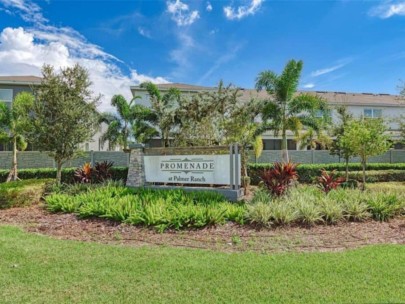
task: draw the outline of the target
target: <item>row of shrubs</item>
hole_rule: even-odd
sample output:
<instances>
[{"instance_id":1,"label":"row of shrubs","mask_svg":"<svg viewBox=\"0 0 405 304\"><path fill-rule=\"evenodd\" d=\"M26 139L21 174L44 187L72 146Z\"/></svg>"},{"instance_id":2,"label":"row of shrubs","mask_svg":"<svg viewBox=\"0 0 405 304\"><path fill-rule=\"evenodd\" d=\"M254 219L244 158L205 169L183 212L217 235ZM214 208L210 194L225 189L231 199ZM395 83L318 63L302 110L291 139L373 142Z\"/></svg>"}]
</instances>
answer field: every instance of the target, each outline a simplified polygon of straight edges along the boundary
<instances>
[{"instance_id":1,"label":"row of shrubs","mask_svg":"<svg viewBox=\"0 0 405 304\"><path fill-rule=\"evenodd\" d=\"M405 163L397 163L393 164L387 163L373 163L367 165L367 182L378 182L401 181L405 181ZM321 170L325 170L329 172L336 170L338 176L345 176L345 164L335 163L337 164L300 164L296 169L299 177L299 181L303 183L312 183L319 175ZM251 184L256 185L261 181L261 177L264 171L274 167L274 164L267 163L265 164L250 164L248 168L248 174L251 178ZM355 163L351 163L349 166L349 179L360 181L362 180L362 169L361 164Z\"/></svg>"},{"instance_id":2,"label":"row of shrubs","mask_svg":"<svg viewBox=\"0 0 405 304\"><path fill-rule=\"evenodd\" d=\"M56 178L56 169L48 168L41 168L39 169L22 169L18 171L18 175L20 179L24 180L29 179L52 179ZM128 167L112 167L109 169L110 179L117 181L121 180L125 182L127 177L128 171ZM66 168L62 170L62 183L71 184L78 180L75 176L77 168ZM7 178L9 171L7 170L0 170L0 183L5 182Z\"/></svg>"},{"instance_id":3,"label":"row of shrubs","mask_svg":"<svg viewBox=\"0 0 405 304\"><path fill-rule=\"evenodd\" d=\"M401 181L405 181L405 163L395 164L369 164L367 174L367 182L378 182ZM344 164L336 164L312 165L302 164L297 167L297 171L299 176L299 181L305 183L312 183L320 173L321 168L329 171L336 170L338 174L343 175L345 169ZM56 178L56 169L23 169L19 171L19 177L22 179L37 179ZM271 168L274 164L250 164L248 170L249 170L248 174L251 178L251 185L257 185L260 181L260 177L265 169ZM112 167L110 169L111 179L116 181L120 180L125 182L127 177L128 168L124 167ZM76 168L67 168L62 170L62 183L74 183L75 179L75 174ZM350 164L349 167L351 171L349 177L351 179L361 181L361 164ZM5 182L9 171L7 170L0 170L0 182Z\"/></svg>"},{"instance_id":4,"label":"row of shrubs","mask_svg":"<svg viewBox=\"0 0 405 304\"><path fill-rule=\"evenodd\" d=\"M81 217L100 217L135 225L154 227L160 231L171 229L199 228L212 225L223 224L228 221L243 224L247 223L259 226L268 226L298 224L311 225L324 223L333 224L343 221L362 221L372 219L386 221L395 216L405 214L405 198L403 194L398 192L379 192L369 191L363 192L353 189L340 189L331 191L326 195L314 186L301 186L292 188L286 195L277 198L270 196L269 192L264 190L257 190L253 199L250 203L231 203L225 200L221 195L211 192L187 192L177 190L128 189L115 181L100 185L79 184L73 185L65 185L61 188L53 189L53 193L45 198L49 210L56 212L74 213Z\"/></svg>"}]
</instances>

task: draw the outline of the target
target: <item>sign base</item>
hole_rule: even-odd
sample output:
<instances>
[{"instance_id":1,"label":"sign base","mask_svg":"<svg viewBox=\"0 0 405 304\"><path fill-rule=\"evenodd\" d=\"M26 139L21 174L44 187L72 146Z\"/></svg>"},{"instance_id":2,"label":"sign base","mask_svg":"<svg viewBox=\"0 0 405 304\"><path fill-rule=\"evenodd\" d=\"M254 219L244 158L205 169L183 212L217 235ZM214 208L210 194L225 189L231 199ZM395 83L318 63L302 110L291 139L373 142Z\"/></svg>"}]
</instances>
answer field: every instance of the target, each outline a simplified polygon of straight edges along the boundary
<instances>
[{"instance_id":1,"label":"sign base","mask_svg":"<svg viewBox=\"0 0 405 304\"><path fill-rule=\"evenodd\" d=\"M242 200L244 195L244 190L243 188L237 189L221 188L199 187L193 187L175 186L161 185L157 186L151 185L146 185L142 188L161 190L172 190L181 189L185 191L213 191L218 193L222 195L227 199L234 202Z\"/></svg>"}]
</instances>

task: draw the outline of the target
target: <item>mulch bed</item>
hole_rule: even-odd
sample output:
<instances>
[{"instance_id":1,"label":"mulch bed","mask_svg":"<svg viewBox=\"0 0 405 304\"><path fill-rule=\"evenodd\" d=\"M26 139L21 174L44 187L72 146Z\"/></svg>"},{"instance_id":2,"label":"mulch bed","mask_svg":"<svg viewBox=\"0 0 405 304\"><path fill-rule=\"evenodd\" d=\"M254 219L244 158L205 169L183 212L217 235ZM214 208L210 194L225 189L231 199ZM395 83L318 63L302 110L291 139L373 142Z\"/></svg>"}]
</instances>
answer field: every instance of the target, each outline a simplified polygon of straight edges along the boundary
<instances>
[{"instance_id":1,"label":"mulch bed","mask_svg":"<svg viewBox=\"0 0 405 304\"><path fill-rule=\"evenodd\" d=\"M258 252L284 252L289 251L302 252L325 251L338 251L373 244L405 244L405 218L394 219L389 222L382 222L370 221L359 223L343 223L335 225L318 225L310 228L300 227L285 227L261 229L229 223L224 225L197 230L171 231L159 233L152 229L142 228L101 219L79 219L74 214L49 213L41 203L30 207L0 210L0 224L13 225L18 226L29 232L52 236L54 238L136 246L151 245L208 249L226 252L251 251Z\"/></svg>"}]
</instances>

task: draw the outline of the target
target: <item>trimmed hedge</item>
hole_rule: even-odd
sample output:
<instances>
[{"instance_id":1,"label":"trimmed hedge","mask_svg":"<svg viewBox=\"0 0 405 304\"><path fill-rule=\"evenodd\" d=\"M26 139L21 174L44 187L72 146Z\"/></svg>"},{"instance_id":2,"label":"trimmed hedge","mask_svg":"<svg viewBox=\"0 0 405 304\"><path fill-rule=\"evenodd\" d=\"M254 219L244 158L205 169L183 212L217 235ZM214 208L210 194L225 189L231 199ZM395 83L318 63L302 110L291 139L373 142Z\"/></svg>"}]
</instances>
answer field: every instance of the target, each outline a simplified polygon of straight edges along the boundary
<instances>
[{"instance_id":1,"label":"trimmed hedge","mask_svg":"<svg viewBox=\"0 0 405 304\"><path fill-rule=\"evenodd\" d=\"M405 163L398 163L394 164L386 163L372 163L367 166L367 182L374 182L397 181L405 181ZM328 171L337 170L342 175L344 175L345 168L344 164L302 164L297 167L300 182L309 183L313 181L316 177L320 175L320 170L324 169ZM42 168L40 169L23 169L19 170L19 176L22 180L29 179L39 179L56 178L56 169ZM248 174L251 178L251 183L256 186L260 180L260 176L262 171L271 167L272 164L249 164L248 170ZM128 169L127 167L113 167L111 170L113 180L121 180L125 182L127 177ZM349 164L350 178L361 181L361 164L355 163ZM62 172L62 183L74 183L74 172L76 168L65 168ZM0 170L0 183L5 181L9 171L7 170Z\"/></svg>"},{"instance_id":2,"label":"trimmed hedge","mask_svg":"<svg viewBox=\"0 0 405 304\"><path fill-rule=\"evenodd\" d=\"M373 163L368 165L366 174L368 182L403 181L405 181L405 163L397 163L393 164L387 163ZM302 164L297 167L297 171L299 175L299 182L310 183L317 177L320 176L321 169L324 169L328 171L337 170L338 174L344 176L345 172L345 164ZM249 164L248 169L248 174L251 178L251 183L256 186L260 180L260 176L264 170L272 167L272 164L267 163L265 164ZM361 164L357 163L349 163L349 178L361 181L362 179Z\"/></svg>"},{"instance_id":3,"label":"trimmed hedge","mask_svg":"<svg viewBox=\"0 0 405 304\"><path fill-rule=\"evenodd\" d=\"M52 179L56 178L56 169L44 168L38 169L22 169L18 171L18 175L20 179L24 180L29 179ZM128 168L126 167L111 167L112 180L121 180L125 182L127 178ZM74 173L77 168L66 168L62 170L62 182L70 184L70 183L74 183ZM0 170L0 183L6 181L9 171L7 170Z\"/></svg>"}]
</instances>

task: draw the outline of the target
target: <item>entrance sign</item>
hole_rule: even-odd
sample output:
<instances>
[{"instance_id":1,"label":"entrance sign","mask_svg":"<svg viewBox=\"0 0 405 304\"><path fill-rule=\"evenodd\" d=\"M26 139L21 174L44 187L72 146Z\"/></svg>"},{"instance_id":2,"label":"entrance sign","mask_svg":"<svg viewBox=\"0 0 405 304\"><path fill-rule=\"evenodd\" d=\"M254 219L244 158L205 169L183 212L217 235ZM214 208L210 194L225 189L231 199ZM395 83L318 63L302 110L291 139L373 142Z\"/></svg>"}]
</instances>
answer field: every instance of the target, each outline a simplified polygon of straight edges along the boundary
<instances>
[{"instance_id":1,"label":"entrance sign","mask_svg":"<svg viewBox=\"0 0 405 304\"><path fill-rule=\"evenodd\" d=\"M145 182L162 183L202 184L213 185L230 185L230 159L229 155L172 155L168 156L144 156L145 174Z\"/></svg>"},{"instance_id":2,"label":"entrance sign","mask_svg":"<svg viewBox=\"0 0 405 304\"><path fill-rule=\"evenodd\" d=\"M229 146L205 147L171 148L145 148L141 145L137 144L131 146L128 152L130 152L130 161L126 185L130 187L143 187L161 189L176 189L180 188L186 191L214 191L220 193L230 200L236 201L242 198L244 194L243 188L241 188L241 161L238 144L233 144Z\"/></svg>"}]
</instances>

